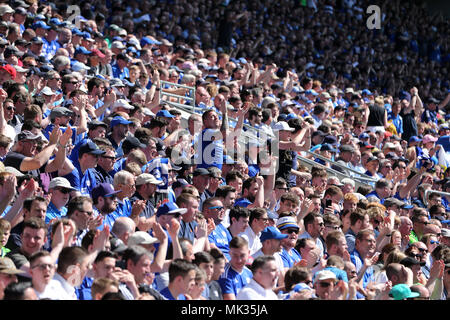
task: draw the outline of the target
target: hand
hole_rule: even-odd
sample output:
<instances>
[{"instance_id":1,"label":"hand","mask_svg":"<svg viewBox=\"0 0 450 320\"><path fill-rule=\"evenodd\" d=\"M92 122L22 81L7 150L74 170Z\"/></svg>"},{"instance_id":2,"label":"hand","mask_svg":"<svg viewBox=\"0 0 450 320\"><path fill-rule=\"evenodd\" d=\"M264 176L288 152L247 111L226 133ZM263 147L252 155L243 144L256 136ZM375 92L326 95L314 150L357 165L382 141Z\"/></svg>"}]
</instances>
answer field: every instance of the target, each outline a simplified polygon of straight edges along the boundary
<instances>
[{"instance_id":1,"label":"hand","mask_svg":"<svg viewBox=\"0 0 450 320\"><path fill-rule=\"evenodd\" d=\"M208 218L207 221L208 231L208 235L212 233L211 232L215 230L215 224L213 219L212 218Z\"/></svg>"},{"instance_id":2,"label":"hand","mask_svg":"<svg viewBox=\"0 0 450 320\"><path fill-rule=\"evenodd\" d=\"M52 246L53 248L59 245L64 243L64 228L63 223L60 223L56 228L55 232L53 236L52 242Z\"/></svg>"},{"instance_id":3,"label":"hand","mask_svg":"<svg viewBox=\"0 0 450 320\"><path fill-rule=\"evenodd\" d=\"M346 299L348 291L348 285L343 280L339 280L337 284L332 291L330 295L331 300L342 300Z\"/></svg>"},{"instance_id":4,"label":"hand","mask_svg":"<svg viewBox=\"0 0 450 320\"><path fill-rule=\"evenodd\" d=\"M138 216L144 209L146 205L146 201L144 200L138 200L133 203L132 208L131 216L134 217Z\"/></svg>"},{"instance_id":5,"label":"hand","mask_svg":"<svg viewBox=\"0 0 450 320\"><path fill-rule=\"evenodd\" d=\"M49 145L52 145L57 144L62 134L61 130L60 129L59 125L55 125L55 126L51 132L49 136Z\"/></svg>"},{"instance_id":6,"label":"hand","mask_svg":"<svg viewBox=\"0 0 450 320\"><path fill-rule=\"evenodd\" d=\"M428 278L433 279L440 278L443 276L444 268L445 270L445 265L443 260L435 260L432 265L430 269L430 277Z\"/></svg>"},{"instance_id":7,"label":"hand","mask_svg":"<svg viewBox=\"0 0 450 320\"><path fill-rule=\"evenodd\" d=\"M109 238L110 232L110 227L107 225L105 225L102 231L97 231L97 233L94 238L93 243L93 250L101 251L104 250L104 249Z\"/></svg>"},{"instance_id":8,"label":"hand","mask_svg":"<svg viewBox=\"0 0 450 320\"><path fill-rule=\"evenodd\" d=\"M88 229L91 230L96 230L101 224L102 226L103 220L103 216L100 214L94 218L91 217L88 222Z\"/></svg>"},{"instance_id":9,"label":"hand","mask_svg":"<svg viewBox=\"0 0 450 320\"><path fill-rule=\"evenodd\" d=\"M65 131L61 136L59 140L59 142L62 146L66 147L69 141L72 137L72 129L70 125L68 125Z\"/></svg>"},{"instance_id":10,"label":"hand","mask_svg":"<svg viewBox=\"0 0 450 320\"><path fill-rule=\"evenodd\" d=\"M16 190L17 182L16 176L12 175L8 176L6 176L5 181L4 180L2 191L0 195L2 199L13 199L16 194Z\"/></svg>"},{"instance_id":11,"label":"hand","mask_svg":"<svg viewBox=\"0 0 450 320\"><path fill-rule=\"evenodd\" d=\"M204 219L200 221L195 231L195 236L198 240L199 239L203 237L207 237L208 233L208 227L207 223L205 219Z\"/></svg>"},{"instance_id":12,"label":"hand","mask_svg":"<svg viewBox=\"0 0 450 320\"><path fill-rule=\"evenodd\" d=\"M7 92L3 89L0 88L0 104L2 104L8 97L8 96Z\"/></svg>"},{"instance_id":13,"label":"hand","mask_svg":"<svg viewBox=\"0 0 450 320\"><path fill-rule=\"evenodd\" d=\"M376 252L372 257L364 259L364 266L369 267L375 264L376 264L377 261L380 254L379 252Z\"/></svg>"},{"instance_id":14,"label":"hand","mask_svg":"<svg viewBox=\"0 0 450 320\"><path fill-rule=\"evenodd\" d=\"M160 242L161 243L166 239L168 239L168 237L161 225L162 224L158 224L160 223L155 222L152 227L152 228L154 235Z\"/></svg>"},{"instance_id":15,"label":"hand","mask_svg":"<svg viewBox=\"0 0 450 320\"><path fill-rule=\"evenodd\" d=\"M35 193L38 187L38 186L37 182L33 179L27 180L29 181L24 180L18 191L19 197L23 198L21 199L26 199L32 197Z\"/></svg>"},{"instance_id":16,"label":"hand","mask_svg":"<svg viewBox=\"0 0 450 320\"><path fill-rule=\"evenodd\" d=\"M172 239L176 238L180 229L180 224L178 220L176 219L171 219L168 225L168 229L167 227L168 232Z\"/></svg>"}]
</instances>

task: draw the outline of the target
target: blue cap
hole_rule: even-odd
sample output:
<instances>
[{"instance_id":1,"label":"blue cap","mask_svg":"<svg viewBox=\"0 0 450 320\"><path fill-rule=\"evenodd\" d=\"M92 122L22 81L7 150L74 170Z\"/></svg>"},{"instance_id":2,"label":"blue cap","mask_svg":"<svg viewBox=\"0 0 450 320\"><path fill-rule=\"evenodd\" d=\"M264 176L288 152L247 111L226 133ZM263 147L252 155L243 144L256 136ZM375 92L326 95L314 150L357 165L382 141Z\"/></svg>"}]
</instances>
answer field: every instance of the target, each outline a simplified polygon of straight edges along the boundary
<instances>
[{"instance_id":1,"label":"blue cap","mask_svg":"<svg viewBox=\"0 0 450 320\"><path fill-rule=\"evenodd\" d=\"M162 204L158 209L155 216L160 217L161 215L174 214L176 213L183 214L188 210L185 208L179 208L175 203L171 202L169 202Z\"/></svg>"},{"instance_id":2,"label":"blue cap","mask_svg":"<svg viewBox=\"0 0 450 320\"><path fill-rule=\"evenodd\" d=\"M368 133L364 132L360 134L358 138L361 140L362 139L368 139L369 137Z\"/></svg>"},{"instance_id":3,"label":"blue cap","mask_svg":"<svg viewBox=\"0 0 450 320\"><path fill-rule=\"evenodd\" d=\"M132 123L132 121L129 121L124 118L120 116L117 116L113 118L110 123L110 127L112 128L117 125L120 124L128 125Z\"/></svg>"},{"instance_id":4,"label":"blue cap","mask_svg":"<svg viewBox=\"0 0 450 320\"><path fill-rule=\"evenodd\" d=\"M171 114L168 110L161 110L157 112L156 117L162 117L171 118L175 118L175 116Z\"/></svg>"},{"instance_id":5,"label":"blue cap","mask_svg":"<svg viewBox=\"0 0 450 320\"><path fill-rule=\"evenodd\" d=\"M338 143L338 142L336 137L331 135L326 135L322 143L324 144L335 145Z\"/></svg>"},{"instance_id":6,"label":"blue cap","mask_svg":"<svg viewBox=\"0 0 450 320\"><path fill-rule=\"evenodd\" d=\"M422 141L419 137L415 136L411 136L409 140L409 143L418 142Z\"/></svg>"},{"instance_id":7,"label":"blue cap","mask_svg":"<svg viewBox=\"0 0 450 320\"><path fill-rule=\"evenodd\" d=\"M362 90L362 94L371 95L372 95L371 91L367 89L363 89L365 90Z\"/></svg>"},{"instance_id":8,"label":"blue cap","mask_svg":"<svg viewBox=\"0 0 450 320\"><path fill-rule=\"evenodd\" d=\"M289 236L286 234L282 234L276 227L270 226L268 227L266 227L262 232L260 237L260 241L263 242L266 240L274 239L281 240L286 238Z\"/></svg>"},{"instance_id":9,"label":"blue cap","mask_svg":"<svg viewBox=\"0 0 450 320\"><path fill-rule=\"evenodd\" d=\"M84 32L82 32L82 37L86 39L90 39L91 37L90 33L86 31Z\"/></svg>"},{"instance_id":10,"label":"blue cap","mask_svg":"<svg viewBox=\"0 0 450 320\"><path fill-rule=\"evenodd\" d=\"M244 58L242 57L238 59L239 63L243 64L247 64L247 60Z\"/></svg>"},{"instance_id":11,"label":"blue cap","mask_svg":"<svg viewBox=\"0 0 450 320\"><path fill-rule=\"evenodd\" d=\"M81 31L77 28L72 28L71 31L72 31L72 35L76 35L81 37L83 36L83 32Z\"/></svg>"},{"instance_id":12,"label":"blue cap","mask_svg":"<svg viewBox=\"0 0 450 320\"><path fill-rule=\"evenodd\" d=\"M410 204L406 204L401 207L404 209L410 209L414 208L414 206Z\"/></svg>"},{"instance_id":13,"label":"blue cap","mask_svg":"<svg viewBox=\"0 0 450 320\"><path fill-rule=\"evenodd\" d=\"M115 191L113 187L110 183L101 183L95 187L91 190L91 195L93 199L98 199L98 197L110 197L116 194L121 192L122 190Z\"/></svg>"},{"instance_id":14,"label":"blue cap","mask_svg":"<svg viewBox=\"0 0 450 320\"><path fill-rule=\"evenodd\" d=\"M84 47L82 46L80 46L76 48L74 55L80 54L89 55L92 53L92 52L88 50Z\"/></svg>"},{"instance_id":15,"label":"blue cap","mask_svg":"<svg viewBox=\"0 0 450 320\"><path fill-rule=\"evenodd\" d=\"M336 153L339 151L334 148L333 147L331 144L325 143L321 145L320 151L329 151L335 153Z\"/></svg>"},{"instance_id":16,"label":"blue cap","mask_svg":"<svg viewBox=\"0 0 450 320\"><path fill-rule=\"evenodd\" d=\"M299 117L295 114L291 113L287 115L285 121L289 121L288 120L297 118Z\"/></svg>"},{"instance_id":17,"label":"blue cap","mask_svg":"<svg viewBox=\"0 0 450 320\"><path fill-rule=\"evenodd\" d=\"M318 96L318 93L312 90L307 90L306 89L305 94L312 94L314 96Z\"/></svg>"},{"instance_id":18,"label":"blue cap","mask_svg":"<svg viewBox=\"0 0 450 320\"><path fill-rule=\"evenodd\" d=\"M50 25L49 27L45 22L41 21L38 21L32 25L32 27L33 29L42 28L47 30L50 29Z\"/></svg>"},{"instance_id":19,"label":"blue cap","mask_svg":"<svg viewBox=\"0 0 450 320\"><path fill-rule=\"evenodd\" d=\"M80 158L83 154L88 153L94 155L101 155L105 153L106 152L102 150L98 148L98 147L93 141L89 140L88 140L80 146L78 153Z\"/></svg>"},{"instance_id":20,"label":"blue cap","mask_svg":"<svg viewBox=\"0 0 450 320\"><path fill-rule=\"evenodd\" d=\"M441 224L450 224L450 220L443 220L442 219Z\"/></svg>"},{"instance_id":21,"label":"blue cap","mask_svg":"<svg viewBox=\"0 0 450 320\"><path fill-rule=\"evenodd\" d=\"M154 40L148 37L143 37L140 42L140 43L142 47L148 44L155 44L160 45L161 43L161 42Z\"/></svg>"},{"instance_id":22,"label":"blue cap","mask_svg":"<svg viewBox=\"0 0 450 320\"><path fill-rule=\"evenodd\" d=\"M49 22L51 24L53 24L59 26L63 23L57 18L51 18Z\"/></svg>"}]
</instances>

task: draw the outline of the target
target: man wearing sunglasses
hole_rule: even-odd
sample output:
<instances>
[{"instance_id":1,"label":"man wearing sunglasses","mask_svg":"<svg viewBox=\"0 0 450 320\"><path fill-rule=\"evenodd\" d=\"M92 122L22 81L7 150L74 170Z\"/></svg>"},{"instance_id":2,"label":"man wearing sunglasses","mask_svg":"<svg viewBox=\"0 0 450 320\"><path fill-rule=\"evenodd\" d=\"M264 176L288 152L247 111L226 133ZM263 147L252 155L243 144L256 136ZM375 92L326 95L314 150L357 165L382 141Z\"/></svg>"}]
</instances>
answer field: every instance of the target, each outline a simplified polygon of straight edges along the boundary
<instances>
[{"instance_id":1,"label":"man wearing sunglasses","mask_svg":"<svg viewBox=\"0 0 450 320\"><path fill-rule=\"evenodd\" d=\"M53 219L59 219L63 217L67 214L67 209L66 205L70 198L70 192L77 190L71 186L69 181L62 177L56 177L50 181L49 188L49 194L51 195L51 199L49 204L47 208L47 212L45 218L45 223L48 224Z\"/></svg>"},{"instance_id":2,"label":"man wearing sunglasses","mask_svg":"<svg viewBox=\"0 0 450 320\"><path fill-rule=\"evenodd\" d=\"M202 212L206 219L213 219L215 226L215 228L208 237L210 243L212 248L214 247L220 249L229 262L230 259L229 252L229 242L231 241L232 237L229 231L225 227L222 223L225 216L225 209L221 200L216 197L206 199L203 205Z\"/></svg>"}]
</instances>

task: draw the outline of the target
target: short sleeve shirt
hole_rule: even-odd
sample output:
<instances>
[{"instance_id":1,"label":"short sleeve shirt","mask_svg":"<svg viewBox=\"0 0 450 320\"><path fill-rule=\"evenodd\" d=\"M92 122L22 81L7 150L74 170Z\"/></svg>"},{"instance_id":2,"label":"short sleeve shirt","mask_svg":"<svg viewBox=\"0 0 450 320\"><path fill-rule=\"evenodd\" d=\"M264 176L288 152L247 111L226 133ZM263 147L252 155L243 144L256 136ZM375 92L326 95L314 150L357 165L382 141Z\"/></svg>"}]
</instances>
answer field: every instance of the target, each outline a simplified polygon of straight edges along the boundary
<instances>
[{"instance_id":1,"label":"short sleeve shirt","mask_svg":"<svg viewBox=\"0 0 450 320\"><path fill-rule=\"evenodd\" d=\"M221 276L218 281L221 287L223 294L233 294L236 296L242 288L246 286L249 283L253 276L251 271L246 267L239 273L231 267L231 263L227 263L225 267L225 271Z\"/></svg>"}]
</instances>

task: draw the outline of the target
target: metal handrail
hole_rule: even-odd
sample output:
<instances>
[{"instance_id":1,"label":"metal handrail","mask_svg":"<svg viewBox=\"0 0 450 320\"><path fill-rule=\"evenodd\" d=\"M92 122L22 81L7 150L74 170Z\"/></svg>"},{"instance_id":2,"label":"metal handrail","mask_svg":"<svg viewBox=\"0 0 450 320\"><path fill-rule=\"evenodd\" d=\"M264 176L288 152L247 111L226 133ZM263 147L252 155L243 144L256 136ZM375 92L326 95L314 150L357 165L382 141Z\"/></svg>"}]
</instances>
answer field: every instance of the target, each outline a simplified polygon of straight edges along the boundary
<instances>
[{"instance_id":1,"label":"metal handrail","mask_svg":"<svg viewBox=\"0 0 450 320\"><path fill-rule=\"evenodd\" d=\"M428 194L431 193L436 193L441 195L450 196L450 193L436 190L426 190L424 194L424 204L427 205L428 205Z\"/></svg>"},{"instance_id":2,"label":"metal handrail","mask_svg":"<svg viewBox=\"0 0 450 320\"><path fill-rule=\"evenodd\" d=\"M177 88L182 88L189 89L193 97L188 97L175 94L171 93L163 92L161 91L161 96L164 95L170 97L176 98L178 102L169 101L164 99L160 99L160 103L162 102L175 106L173 107L181 108L185 111L193 114L197 111L203 111L203 108L197 108L195 105L195 87L191 87L162 80L160 82L160 91L163 90L165 85ZM242 128L244 128L252 133L254 137L258 139L257 135L258 129L255 128L249 125L244 123ZM231 122L235 125L232 127L235 127L238 121L238 120L234 118L228 117L229 123ZM182 99L187 101L191 104L185 104L179 103Z\"/></svg>"},{"instance_id":3,"label":"metal handrail","mask_svg":"<svg viewBox=\"0 0 450 320\"><path fill-rule=\"evenodd\" d=\"M346 178L350 178L354 180L356 182L361 185L370 185L366 182L374 182L363 177L350 177L344 173L340 172L316 162L313 160L300 156L298 156L298 159L302 162L309 164L311 166L316 166L324 169L329 173L336 176L341 179Z\"/></svg>"},{"instance_id":4,"label":"metal handrail","mask_svg":"<svg viewBox=\"0 0 450 320\"><path fill-rule=\"evenodd\" d=\"M343 169L347 171L348 172L352 172L356 174L358 174L359 177L364 178L368 181L374 182L378 181L377 180L369 176L354 169L346 167L345 165L338 163L325 157L321 155L308 150L309 151L305 151L305 152L318 158L328 162L332 165L334 165Z\"/></svg>"}]
</instances>

